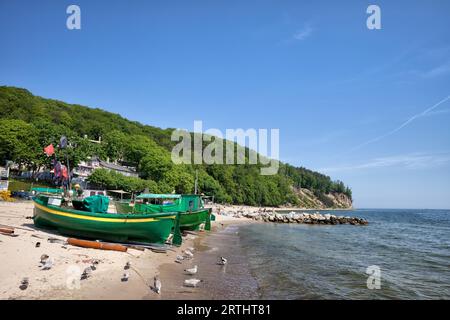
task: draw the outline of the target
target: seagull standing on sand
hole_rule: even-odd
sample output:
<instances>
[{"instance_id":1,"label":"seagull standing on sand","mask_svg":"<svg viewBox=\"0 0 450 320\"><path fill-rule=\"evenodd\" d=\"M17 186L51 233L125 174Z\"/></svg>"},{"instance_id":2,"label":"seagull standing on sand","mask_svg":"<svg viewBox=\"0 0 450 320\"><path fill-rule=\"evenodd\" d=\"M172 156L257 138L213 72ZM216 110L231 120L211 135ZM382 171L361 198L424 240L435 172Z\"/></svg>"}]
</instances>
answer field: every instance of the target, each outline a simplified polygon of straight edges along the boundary
<instances>
[{"instance_id":1,"label":"seagull standing on sand","mask_svg":"<svg viewBox=\"0 0 450 320\"><path fill-rule=\"evenodd\" d=\"M184 253L185 257L190 258L188 259L193 258L194 255L193 254L190 250L184 250Z\"/></svg>"},{"instance_id":2,"label":"seagull standing on sand","mask_svg":"<svg viewBox=\"0 0 450 320\"><path fill-rule=\"evenodd\" d=\"M155 276L154 279L154 289L157 294L160 294L161 292L162 283L161 282L158 276Z\"/></svg>"},{"instance_id":3,"label":"seagull standing on sand","mask_svg":"<svg viewBox=\"0 0 450 320\"><path fill-rule=\"evenodd\" d=\"M197 287L197 285L201 282L203 282L203 280L195 279L186 279L184 282L184 286L189 287Z\"/></svg>"},{"instance_id":4,"label":"seagull standing on sand","mask_svg":"<svg viewBox=\"0 0 450 320\"><path fill-rule=\"evenodd\" d=\"M177 255L176 258L175 262L178 263L180 263L181 264L184 259L184 257L180 255Z\"/></svg>"},{"instance_id":5,"label":"seagull standing on sand","mask_svg":"<svg viewBox=\"0 0 450 320\"><path fill-rule=\"evenodd\" d=\"M81 280L84 280L88 278L92 275L92 271L93 271L91 267L89 266L90 267L86 267L81 275Z\"/></svg>"},{"instance_id":6,"label":"seagull standing on sand","mask_svg":"<svg viewBox=\"0 0 450 320\"><path fill-rule=\"evenodd\" d=\"M220 257L218 264L221 265L226 265L227 263L227 259L223 257Z\"/></svg>"},{"instance_id":7,"label":"seagull standing on sand","mask_svg":"<svg viewBox=\"0 0 450 320\"><path fill-rule=\"evenodd\" d=\"M53 264L53 258L49 258L45 260L41 270L50 270L52 268Z\"/></svg>"},{"instance_id":8,"label":"seagull standing on sand","mask_svg":"<svg viewBox=\"0 0 450 320\"><path fill-rule=\"evenodd\" d=\"M193 275L197 273L198 269L197 265L193 266L195 267L188 269L183 270L190 275Z\"/></svg>"},{"instance_id":9,"label":"seagull standing on sand","mask_svg":"<svg viewBox=\"0 0 450 320\"><path fill-rule=\"evenodd\" d=\"M49 257L48 255L44 254L42 255L41 255L40 259L40 263L43 264L45 264L45 262Z\"/></svg>"}]
</instances>

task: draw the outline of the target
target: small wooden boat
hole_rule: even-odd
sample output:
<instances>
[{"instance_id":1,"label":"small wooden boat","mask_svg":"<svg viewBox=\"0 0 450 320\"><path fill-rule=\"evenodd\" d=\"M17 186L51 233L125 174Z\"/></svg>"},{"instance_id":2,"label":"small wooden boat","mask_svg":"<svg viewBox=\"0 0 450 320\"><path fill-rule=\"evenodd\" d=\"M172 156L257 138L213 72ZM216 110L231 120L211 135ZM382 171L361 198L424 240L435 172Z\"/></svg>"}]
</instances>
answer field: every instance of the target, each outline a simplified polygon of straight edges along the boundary
<instances>
[{"instance_id":1,"label":"small wooden boat","mask_svg":"<svg viewBox=\"0 0 450 320\"><path fill-rule=\"evenodd\" d=\"M198 230L201 224L205 224L205 230L210 230L211 226L210 222L215 219L211 213L212 209L208 208L204 208L204 204L201 195L156 194L142 194L137 196L134 204L127 202L121 202L116 204L117 212L127 213L131 212L138 213L142 213L157 214L165 212L171 212L180 213L180 229L185 230Z\"/></svg>"},{"instance_id":2,"label":"small wooden boat","mask_svg":"<svg viewBox=\"0 0 450 320\"><path fill-rule=\"evenodd\" d=\"M173 238L172 243L176 245L180 245L182 240L179 225L180 220L177 212L148 213L116 214L105 212L90 212L69 207L62 197L39 194L33 198L34 204L34 215L33 219L36 226L55 228L63 234L94 239L124 242L132 240L154 243L164 243L168 238L173 231Z\"/></svg>"}]
</instances>

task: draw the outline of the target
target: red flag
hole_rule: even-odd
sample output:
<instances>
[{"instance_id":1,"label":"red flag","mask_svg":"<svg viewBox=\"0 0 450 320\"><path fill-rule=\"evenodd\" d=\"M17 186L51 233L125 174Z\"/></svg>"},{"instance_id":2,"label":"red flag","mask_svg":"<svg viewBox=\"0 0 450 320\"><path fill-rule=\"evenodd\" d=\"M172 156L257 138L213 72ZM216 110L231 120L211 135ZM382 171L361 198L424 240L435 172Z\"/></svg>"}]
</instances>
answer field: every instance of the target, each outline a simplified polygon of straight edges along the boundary
<instances>
[{"instance_id":1,"label":"red flag","mask_svg":"<svg viewBox=\"0 0 450 320\"><path fill-rule=\"evenodd\" d=\"M44 148L44 153L48 156L50 156L54 154L54 149L53 144L50 144L50 145Z\"/></svg>"},{"instance_id":2,"label":"red flag","mask_svg":"<svg viewBox=\"0 0 450 320\"><path fill-rule=\"evenodd\" d=\"M64 166L66 165L62 166L62 174L63 180L67 180L68 178L68 171L66 166Z\"/></svg>"}]
</instances>

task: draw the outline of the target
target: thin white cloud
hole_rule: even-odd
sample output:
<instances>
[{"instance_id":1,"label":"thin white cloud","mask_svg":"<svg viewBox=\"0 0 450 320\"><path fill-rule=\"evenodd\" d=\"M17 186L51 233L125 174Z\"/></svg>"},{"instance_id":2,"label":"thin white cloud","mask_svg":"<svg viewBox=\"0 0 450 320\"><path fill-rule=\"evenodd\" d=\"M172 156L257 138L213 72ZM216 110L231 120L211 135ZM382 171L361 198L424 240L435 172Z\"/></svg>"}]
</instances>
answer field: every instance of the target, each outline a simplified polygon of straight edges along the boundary
<instances>
[{"instance_id":1,"label":"thin white cloud","mask_svg":"<svg viewBox=\"0 0 450 320\"><path fill-rule=\"evenodd\" d=\"M381 140L399 131L409 124L415 120L419 118L427 115L436 108L450 99L450 95L445 98L436 104L428 108L422 112L415 115L411 117L399 126L396 128L384 134L369 140L356 146L349 150L349 152L351 152L361 148L367 145Z\"/></svg>"},{"instance_id":2,"label":"thin white cloud","mask_svg":"<svg viewBox=\"0 0 450 320\"><path fill-rule=\"evenodd\" d=\"M348 165L336 167L331 167L318 169L318 171L326 173L346 171L381 168L384 167L400 167L408 169L415 169L436 167L444 164L450 162L450 153L445 153L441 154L411 154L377 158L371 160L365 163L352 165Z\"/></svg>"},{"instance_id":3,"label":"thin white cloud","mask_svg":"<svg viewBox=\"0 0 450 320\"><path fill-rule=\"evenodd\" d=\"M311 26L307 25L304 28L296 32L293 36L294 39L300 41L302 41L309 37L312 33L313 32L313 28Z\"/></svg>"},{"instance_id":4,"label":"thin white cloud","mask_svg":"<svg viewBox=\"0 0 450 320\"><path fill-rule=\"evenodd\" d=\"M440 110L435 110L430 112L423 116L432 116L446 114L450 113L450 109L442 109Z\"/></svg>"}]
</instances>

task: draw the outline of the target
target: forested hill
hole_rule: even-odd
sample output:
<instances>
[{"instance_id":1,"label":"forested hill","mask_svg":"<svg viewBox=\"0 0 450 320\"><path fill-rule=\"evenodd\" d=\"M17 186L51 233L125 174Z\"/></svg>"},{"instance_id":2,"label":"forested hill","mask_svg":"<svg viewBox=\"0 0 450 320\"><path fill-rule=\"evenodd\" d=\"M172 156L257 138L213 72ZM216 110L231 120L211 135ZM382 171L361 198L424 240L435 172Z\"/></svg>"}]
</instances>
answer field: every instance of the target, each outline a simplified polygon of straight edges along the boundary
<instances>
[{"instance_id":1,"label":"forested hill","mask_svg":"<svg viewBox=\"0 0 450 320\"><path fill-rule=\"evenodd\" d=\"M216 201L226 203L269 206L281 206L290 205L310 208L351 207L351 190L339 181L332 181L328 176L309 170L282 163L278 174L271 176L260 175L259 167L255 165L174 165L171 160L171 150L175 143L170 140L173 129L162 129L128 120L114 113L35 96L25 89L12 87L0 86L0 165L7 160L11 160L21 165L24 169L37 171L45 167L50 168L49 159L42 153L43 147L51 143L57 145L62 134L67 136L73 147L69 151L69 161L73 164L93 155L137 167L141 178L128 178L102 170L96 170L89 180L101 187L110 188L119 188L129 191L141 191L148 188L150 192L161 193L173 192L182 193L193 193L195 172L198 171L199 192L215 196ZM88 140L100 140L102 143L93 143Z\"/></svg>"}]
</instances>

